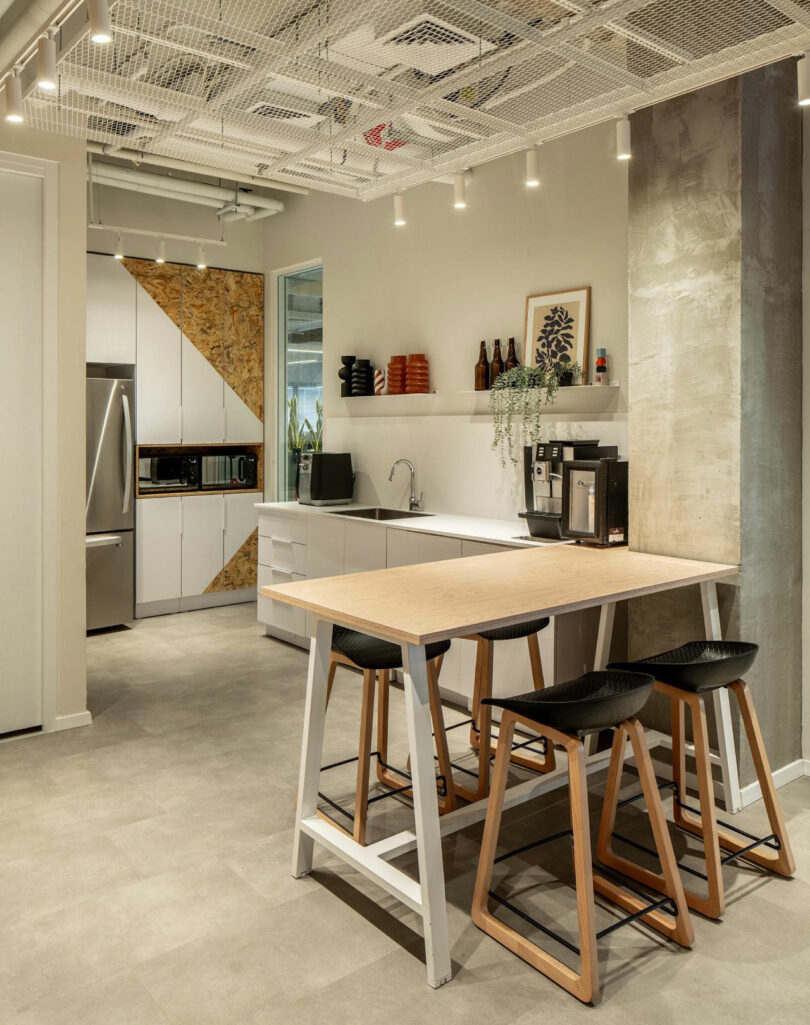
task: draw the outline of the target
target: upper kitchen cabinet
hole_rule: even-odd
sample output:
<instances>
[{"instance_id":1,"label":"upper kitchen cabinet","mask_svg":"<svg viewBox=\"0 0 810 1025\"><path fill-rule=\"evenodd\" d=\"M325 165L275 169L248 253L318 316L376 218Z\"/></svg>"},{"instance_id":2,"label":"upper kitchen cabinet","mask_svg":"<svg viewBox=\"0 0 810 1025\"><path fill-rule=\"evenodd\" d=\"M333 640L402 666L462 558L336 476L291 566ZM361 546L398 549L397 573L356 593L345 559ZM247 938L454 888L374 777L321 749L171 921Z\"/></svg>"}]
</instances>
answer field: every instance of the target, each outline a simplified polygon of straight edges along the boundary
<instances>
[{"instance_id":1,"label":"upper kitchen cabinet","mask_svg":"<svg viewBox=\"0 0 810 1025\"><path fill-rule=\"evenodd\" d=\"M108 256L89 256L88 261L88 361L137 363L137 439L139 444L173 444L262 443L263 437L264 313L263 275L133 259L118 261ZM115 299L116 290L130 299Z\"/></svg>"},{"instance_id":2,"label":"upper kitchen cabinet","mask_svg":"<svg viewBox=\"0 0 810 1025\"><path fill-rule=\"evenodd\" d=\"M87 283L86 359L88 363L131 364L136 363L136 282L121 262L104 255L88 254Z\"/></svg>"}]
</instances>

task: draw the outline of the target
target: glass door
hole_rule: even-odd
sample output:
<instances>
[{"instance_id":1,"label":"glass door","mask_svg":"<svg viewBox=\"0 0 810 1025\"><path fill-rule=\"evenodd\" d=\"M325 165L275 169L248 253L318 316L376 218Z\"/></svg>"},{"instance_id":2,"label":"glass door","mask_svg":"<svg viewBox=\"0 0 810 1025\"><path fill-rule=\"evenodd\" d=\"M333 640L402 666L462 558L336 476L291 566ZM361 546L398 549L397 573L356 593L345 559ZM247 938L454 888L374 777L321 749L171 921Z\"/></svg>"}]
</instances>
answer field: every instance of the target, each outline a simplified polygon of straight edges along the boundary
<instances>
[{"instance_id":1,"label":"glass door","mask_svg":"<svg viewBox=\"0 0 810 1025\"><path fill-rule=\"evenodd\" d=\"M279 398L278 500L294 500L298 457L302 451L320 450L322 446L323 416L322 393L323 371L322 356L323 318L323 267L317 266L278 276Z\"/></svg>"}]
</instances>

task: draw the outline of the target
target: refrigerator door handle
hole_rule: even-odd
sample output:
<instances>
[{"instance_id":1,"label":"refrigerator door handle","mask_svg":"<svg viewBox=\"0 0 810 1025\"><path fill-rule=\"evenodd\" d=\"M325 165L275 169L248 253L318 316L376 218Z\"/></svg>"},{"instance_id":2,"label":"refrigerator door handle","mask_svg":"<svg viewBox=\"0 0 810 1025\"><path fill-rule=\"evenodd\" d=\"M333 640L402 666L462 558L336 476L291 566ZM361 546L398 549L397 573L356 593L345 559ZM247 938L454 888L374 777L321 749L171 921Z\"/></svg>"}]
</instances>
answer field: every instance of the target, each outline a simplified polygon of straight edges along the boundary
<instances>
[{"instance_id":1,"label":"refrigerator door handle","mask_svg":"<svg viewBox=\"0 0 810 1025\"><path fill-rule=\"evenodd\" d=\"M93 548L113 546L120 547L124 544L121 535L94 535L86 537L86 548Z\"/></svg>"},{"instance_id":2,"label":"refrigerator door handle","mask_svg":"<svg viewBox=\"0 0 810 1025\"><path fill-rule=\"evenodd\" d=\"M129 512L132 494L133 462L133 436L131 415L129 402L127 394L122 394L122 400L125 430L124 443L126 450L126 454L124 474L124 491L122 513L125 514Z\"/></svg>"}]
</instances>

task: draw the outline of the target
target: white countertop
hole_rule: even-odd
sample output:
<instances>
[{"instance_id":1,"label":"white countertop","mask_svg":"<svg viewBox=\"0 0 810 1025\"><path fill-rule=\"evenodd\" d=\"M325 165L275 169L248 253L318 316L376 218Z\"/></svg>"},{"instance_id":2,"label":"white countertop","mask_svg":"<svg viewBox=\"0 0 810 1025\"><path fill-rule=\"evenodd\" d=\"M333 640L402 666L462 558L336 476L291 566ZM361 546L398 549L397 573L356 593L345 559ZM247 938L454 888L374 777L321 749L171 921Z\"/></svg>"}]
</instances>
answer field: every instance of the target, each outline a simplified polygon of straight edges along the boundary
<instances>
[{"instance_id":1,"label":"white countertop","mask_svg":"<svg viewBox=\"0 0 810 1025\"><path fill-rule=\"evenodd\" d=\"M345 521L364 523L373 526L407 530L490 543L520 547L552 546L572 542L547 539L521 540L523 536L528 534L528 523L522 519L506 520L437 513L425 510L429 515L409 517L405 515L402 519L374 520L346 516ZM338 516L340 511L369 508L373 506L356 503L339 506L313 506L292 502L255 503L259 513Z\"/></svg>"}]
</instances>

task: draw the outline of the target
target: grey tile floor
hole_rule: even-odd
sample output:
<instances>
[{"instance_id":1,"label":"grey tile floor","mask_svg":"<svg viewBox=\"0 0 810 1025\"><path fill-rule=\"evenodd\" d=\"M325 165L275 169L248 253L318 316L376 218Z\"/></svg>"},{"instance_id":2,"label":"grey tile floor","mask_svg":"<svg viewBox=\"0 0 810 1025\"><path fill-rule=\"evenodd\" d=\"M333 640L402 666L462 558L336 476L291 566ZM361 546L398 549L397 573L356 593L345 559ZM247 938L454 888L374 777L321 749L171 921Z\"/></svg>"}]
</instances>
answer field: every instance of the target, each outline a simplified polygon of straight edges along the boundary
<instances>
[{"instance_id":1,"label":"grey tile floor","mask_svg":"<svg viewBox=\"0 0 810 1025\"><path fill-rule=\"evenodd\" d=\"M476 929L468 917L481 827L451 837L444 847L455 980L436 992L426 987L418 922L413 914L320 851L312 877L295 882L288 871L306 666L304 653L264 637L250 605L144 620L134 630L95 635L88 640L91 727L0 744L0 1024L5 1025L301 1025L375 1022L510 1025L576 1022L590 1016L604 1023L805 1024L810 1016L810 780L801 780L780 791L799 866L797 879L784 882L745 868L728 868L729 908L723 925L697 919L693 951L677 951L643 928L627 927L603 942L603 1000L596 1009L583 1007ZM570 857L564 845L512 863L520 871L505 883L539 914L571 926ZM328 719L327 755L338 758L354 751L359 691L355 676L340 670ZM566 818L560 796L550 796L505 818L509 844L545 834ZM375 806L372 838L409 821L409 808L389 799ZM393 753L403 758L402 695L392 697ZM351 769L330 774L330 793L351 794ZM762 811L754 806L743 818L756 825ZM600 779L591 782L597 814Z\"/></svg>"}]
</instances>

